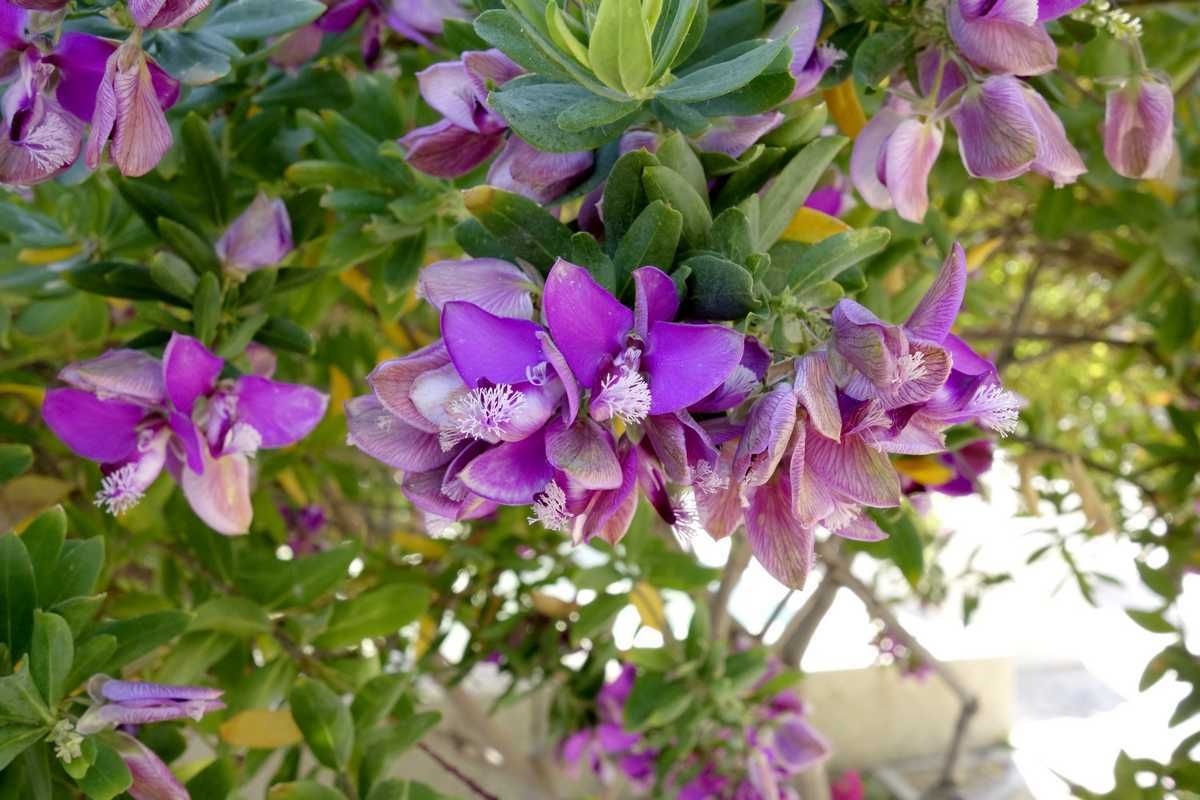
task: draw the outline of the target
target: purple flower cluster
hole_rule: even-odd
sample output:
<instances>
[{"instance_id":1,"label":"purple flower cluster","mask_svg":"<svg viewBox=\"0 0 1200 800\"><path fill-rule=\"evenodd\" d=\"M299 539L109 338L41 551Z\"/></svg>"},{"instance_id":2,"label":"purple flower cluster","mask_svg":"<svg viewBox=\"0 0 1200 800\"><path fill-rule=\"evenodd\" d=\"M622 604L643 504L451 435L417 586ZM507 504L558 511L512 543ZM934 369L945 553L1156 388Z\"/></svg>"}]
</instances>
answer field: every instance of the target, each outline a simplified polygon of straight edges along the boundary
<instances>
[{"instance_id":1,"label":"purple flower cluster","mask_svg":"<svg viewBox=\"0 0 1200 800\"><path fill-rule=\"evenodd\" d=\"M636 667L626 663L617 678L605 684L595 698L597 719L595 724L572 733L564 739L559 748L559 758L573 778L578 776L581 766L586 766L603 785L612 785L622 776L635 793L646 794L654 784L657 753L645 745L641 734L626 729L623 721L625 705L636 678Z\"/></svg>"},{"instance_id":2,"label":"purple flower cluster","mask_svg":"<svg viewBox=\"0 0 1200 800\"><path fill-rule=\"evenodd\" d=\"M64 34L52 49L43 49L29 27L31 19L26 9L40 5L0 0L0 82L11 81L2 101L3 129L0 136L0 184L31 185L49 179L73 164L80 154L85 123L92 126L84 151L85 165L94 170L101 162L105 145L109 145L109 156L124 175L139 176L151 171L171 147L172 135L163 112L178 100L179 84L155 64L142 50L140 27L124 44L75 31ZM137 25L148 28L179 26L206 7L208 1L178 2L146 0L129 4Z\"/></svg>"},{"instance_id":3,"label":"purple flower cluster","mask_svg":"<svg viewBox=\"0 0 1200 800\"><path fill-rule=\"evenodd\" d=\"M442 339L415 353L383 363L367 377L374 393L348 402L349 442L402 472L401 489L434 527L489 515L500 505L533 505L532 521L572 534L574 541L620 541L633 518L639 486L663 519L683 534L702 528L722 539L744 523L755 555L774 576L787 585L800 586L812 564L816 528L851 538L875 540L885 536L863 509L899 506L902 482L888 454L919 455L944 452L944 428L972 421L1002 433L1014 427L1020 401L1001 387L995 367L950 332L966 285L965 256L956 244L933 285L904 325L885 324L860 304L844 299L832 310L832 337L826 346L771 370L772 383L764 385L773 356L758 340L721 325L676 322L681 304L673 280L654 266L634 270L635 307L627 308L580 267L560 259L549 274L541 295L542 324L532 321L534 281L512 264L494 259L437 262L422 274L419 293L441 311Z\"/></svg>"},{"instance_id":4,"label":"purple flower cluster","mask_svg":"<svg viewBox=\"0 0 1200 800\"><path fill-rule=\"evenodd\" d=\"M175 333L167 345L161 360L137 350L121 349L63 368L59 377L71 387L47 391L42 411L48 427L79 456L101 463L104 476L95 504L119 515L135 506L165 466L180 484L193 510L213 529L224 534L242 534L248 530L252 515L250 496L250 458L261 448L286 447L307 435L323 417L329 398L309 387L270 380L271 359L258 359L268 372L229 379L219 378L226 363L194 338Z\"/></svg>"}]
</instances>

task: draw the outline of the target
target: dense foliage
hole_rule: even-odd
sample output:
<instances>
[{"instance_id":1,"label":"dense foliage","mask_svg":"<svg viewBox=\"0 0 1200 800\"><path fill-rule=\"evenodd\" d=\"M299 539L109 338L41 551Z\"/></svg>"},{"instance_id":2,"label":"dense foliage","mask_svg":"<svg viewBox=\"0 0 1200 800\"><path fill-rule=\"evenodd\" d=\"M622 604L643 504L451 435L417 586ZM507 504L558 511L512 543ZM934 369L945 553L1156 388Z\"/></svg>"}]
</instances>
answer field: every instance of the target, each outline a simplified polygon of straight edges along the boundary
<instances>
[{"instance_id":1,"label":"dense foliage","mask_svg":"<svg viewBox=\"0 0 1200 800\"><path fill-rule=\"evenodd\" d=\"M1086 528L1051 534L1030 561L1054 559L1089 603L1105 576L1082 571L1074 554L1091 537L1124 537L1139 547L1138 574L1160 602L1128 615L1173 640L1145 669L1144 688L1171 673L1192 687L1170 724L1200 716L1200 668L1177 605L1187 574L1200 571L1200 237L1196 175L1200 19L1185 3L1117 10L1106 0L940 0L487 2L418 0L0 0L0 185L0 531L0 637L0 797L250 798L441 798L395 766L414 747L458 782L461 796L585 797L597 780L612 793L694 798L789 798L835 747L806 717L799 657L839 587L858 595L884 627L878 645L913 670L936 672L959 697L967 726L976 702L907 631L851 562L902 576L912 598L940 604L952 582L965 589L964 619L1010 574L944 574L936 560L948 537L922 516L928 493L973 494L998 451L1018 465L1027 512L1082 509ZM725 604L751 557L790 590L820 584L771 647L729 615ZM1200 789L1195 734L1166 762L1120 758L1112 797L1184 797ZM613 621L630 605L661 645L617 649ZM496 729L491 711L524 705L540 718L530 740ZM730 540L728 564L713 570L690 552L695 536ZM941 789L951 792L962 730L951 735ZM482 673L503 687L490 709L470 687ZM669 625L665 602L689 611L686 633ZM861 785L841 781L834 796L861 796ZM491 786L468 763L504 774Z\"/></svg>"}]
</instances>

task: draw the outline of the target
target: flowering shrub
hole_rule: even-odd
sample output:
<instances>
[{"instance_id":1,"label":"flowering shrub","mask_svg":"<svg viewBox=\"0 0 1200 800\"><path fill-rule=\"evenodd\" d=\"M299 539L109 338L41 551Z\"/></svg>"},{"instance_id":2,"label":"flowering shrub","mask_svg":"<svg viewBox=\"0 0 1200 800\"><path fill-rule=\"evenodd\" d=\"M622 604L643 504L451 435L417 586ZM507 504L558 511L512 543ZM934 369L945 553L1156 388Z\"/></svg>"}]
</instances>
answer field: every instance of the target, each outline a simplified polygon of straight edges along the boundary
<instances>
[{"instance_id":1,"label":"flowering shrub","mask_svg":"<svg viewBox=\"0 0 1200 800\"><path fill-rule=\"evenodd\" d=\"M1096 578L1072 554L1084 537L1111 532L1139 546L1138 573L1159 604L1128 612L1141 627L1175 637L1145 670L1145 687L1172 673L1191 687L1172 724L1200 712L1200 668L1178 617L1184 575L1197 567L1196 452L1200 445L1195 159L1195 20L1185 11L1134 16L1103 1L721 2L469 3L447 0L0 0L0 296L0 545L0 796L150 800L237 796L363 800L450 796L412 778L421 764L459 795L562 798L592 791L699 800L792 798L823 782L836 797L863 797L860 775L823 776L838 747L812 723L798 669L807 642L839 587L856 594L880 623L879 652L956 693L963 711L942 775L948 785L976 702L890 611L893 602L943 603L957 581L966 621L1001 574L947 575L935 559L950 539L923 518L931 495L984 494L993 462L1016 462L1028 510L1081 508L1089 529L1054 535L1030 560L1053 557L1090 603ZM728 612L729 597L752 558L789 592L812 589L801 612L753 633ZM1117 791L1166 793L1194 785L1193 736L1165 761L1117 762ZM529 735L499 728L493 712L513 702L533 710ZM692 554L700 537L730 542L727 564L714 570ZM901 576L907 595L884 598L857 574ZM489 677L502 688L491 710L476 685ZM613 633L633 613L637 647ZM951 136L966 170L938 157Z\"/></svg>"}]
</instances>

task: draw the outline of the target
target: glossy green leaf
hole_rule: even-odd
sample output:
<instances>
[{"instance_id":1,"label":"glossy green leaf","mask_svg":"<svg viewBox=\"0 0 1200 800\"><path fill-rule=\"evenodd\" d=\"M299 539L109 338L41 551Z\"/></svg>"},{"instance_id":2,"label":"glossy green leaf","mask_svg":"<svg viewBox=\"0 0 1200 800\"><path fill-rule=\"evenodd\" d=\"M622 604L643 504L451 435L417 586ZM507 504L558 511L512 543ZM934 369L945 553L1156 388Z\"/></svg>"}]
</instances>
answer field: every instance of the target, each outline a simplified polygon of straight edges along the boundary
<instances>
[{"instance_id":1,"label":"glossy green leaf","mask_svg":"<svg viewBox=\"0 0 1200 800\"><path fill-rule=\"evenodd\" d=\"M307 678L301 678L289 694L289 703L293 716L315 758L323 765L332 769L342 769L348 764L354 744L354 725L349 710L337 695L323 683Z\"/></svg>"},{"instance_id":2,"label":"glossy green leaf","mask_svg":"<svg viewBox=\"0 0 1200 800\"><path fill-rule=\"evenodd\" d=\"M34 623L29 659L31 676L49 707L56 707L69 688L66 684L74 659L74 642L68 623L59 615L38 610L34 614Z\"/></svg>"}]
</instances>

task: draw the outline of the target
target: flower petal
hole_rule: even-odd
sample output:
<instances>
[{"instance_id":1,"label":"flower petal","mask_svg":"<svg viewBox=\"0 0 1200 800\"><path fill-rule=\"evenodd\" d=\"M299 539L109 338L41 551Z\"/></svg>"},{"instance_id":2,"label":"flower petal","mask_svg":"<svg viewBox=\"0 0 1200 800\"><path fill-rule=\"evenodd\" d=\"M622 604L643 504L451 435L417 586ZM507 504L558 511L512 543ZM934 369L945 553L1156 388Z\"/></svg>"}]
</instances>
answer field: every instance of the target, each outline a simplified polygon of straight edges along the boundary
<instances>
[{"instance_id":1,"label":"flower petal","mask_svg":"<svg viewBox=\"0 0 1200 800\"><path fill-rule=\"evenodd\" d=\"M592 151L578 151L562 153L551 153L536 149L515 135L510 135L500 154L490 166L487 179L489 185L525 196L541 204L548 204L557 199L582 180L593 166L594 158Z\"/></svg>"},{"instance_id":2,"label":"flower petal","mask_svg":"<svg viewBox=\"0 0 1200 800\"><path fill-rule=\"evenodd\" d=\"M417 379L425 373L451 363L443 341L439 340L421 349L402 357L382 362L367 376L367 381L382 405L410 426L431 433L437 433L440 421L427 418L414 403L412 393Z\"/></svg>"},{"instance_id":3,"label":"flower petal","mask_svg":"<svg viewBox=\"0 0 1200 800\"><path fill-rule=\"evenodd\" d=\"M867 204L876 209L889 209L893 206L892 197L880 176L878 167L889 138L905 118L895 108L885 105L868 121L854 141L850 161L849 173L854 186Z\"/></svg>"},{"instance_id":4,"label":"flower petal","mask_svg":"<svg viewBox=\"0 0 1200 800\"><path fill-rule=\"evenodd\" d=\"M675 319L680 305L678 291L674 282L668 275L657 267L648 266L635 269L632 274L635 289L634 328L640 337L646 338L651 324L660 321L671 321Z\"/></svg>"},{"instance_id":5,"label":"flower petal","mask_svg":"<svg viewBox=\"0 0 1200 800\"><path fill-rule=\"evenodd\" d=\"M1051 109L1043 97L1031 88L1026 87L1025 92L1031 114L1035 124L1037 135L1037 157L1033 165L1033 170L1051 179L1056 187L1074 183L1077 177L1087 171L1080 155L1067 138L1065 129L1061 120Z\"/></svg>"},{"instance_id":6,"label":"flower petal","mask_svg":"<svg viewBox=\"0 0 1200 800\"><path fill-rule=\"evenodd\" d=\"M190 416L178 411L171 410L168 415L168 424L174 434L178 444L183 450L187 466L196 473L201 473L204 469L204 455L200 452L202 448L200 434Z\"/></svg>"},{"instance_id":7,"label":"flower petal","mask_svg":"<svg viewBox=\"0 0 1200 800\"><path fill-rule=\"evenodd\" d=\"M416 291L418 296L424 299L440 311L447 302L465 301L498 316L531 320L533 315L532 286L530 279L516 266L506 261L492 258L468 258L464 259L439 261L425 267L419 275Z\"/></svg>"},{"instance_id":8,"label":"flower petal","mask_svg":"<svg viewBox=\"0 0 1200 800\"><path fill-rule=\"evenodd\" d=\"M1087 0L1037 0L1038 12L1037 17L1039 22L1044 22L1056 19L1062 17L1084 4Z\"/></svg>"},{"instance_id":9,"label":"flower petal","mask_svg":"<svg viewBox=\"0 0 1200 800\"><path fill-rule=\"evenodd\" d=\"M262 438L260 447L266 448L285 447L307 436L324 416L329 400L328 396L308 386L278 382L258 376L242 376L236 383L237 406L236 410L237 420L253 427Z\"/></svg>"},{"instance_id":10,"label":"flower petal","mask_svg":"<svg viewBox=\"0 0 1200 800\"><path fill-rule=\"evenodd\" d=\"M164 351L163 358L163 369L166 393L173 406L189 416L197 399L212 392L225 361L211 352L198 340L180 333L173 333Z\"/></svg>"},{"instance_id":11,"label":"flower petal","mask_svg":"<svg viewBox=\"0 0 1200 800\"><path fill-rule=\"evenodd\" d=\"M935 123L907 119L900 123L887 140L885 152L885 182L897 212L902 218L912 222L921 222L928 207L928 177L942 147L943 133L941 126Z\"/></svg>"},{"instance_id":12,"label":"flower petal","mask_svg":"<svg viewBox=\"0 0 1200 800\"><path fill-rule=\"evenodd\" d=\"M938 345L947 337L960 309L965 291L967 276L965 254L960 244L956 241L934 281L904 324L906 331L912 336Z\"/></svg>"},{"instance_id":13,"label":"flower petal","mask_svg":"<svg viewBox=\"0 0 1200 800\"><path fill-rule=\"evenodd\" d=\"M250 498L250 470L248 460L245 455L239 453L229 454L213 460L206 448L201 448L204 465L203 474L198 474L190 468L183 469L180 481L185 495L194 512L213 530L226 535L240 535L248 532L253 514Z\"/></svg>"},{"instance_id":14,"label":"flower petal","mask_svg":"<svg viewBox=\"0 0 1200 800\"><path fill-rule=\"evenodd\" d=\"M250 205L229 227L216 244L216 251L221 260L230 268L243 272L249 272L280 263L293 249L292 228L287 209L282 199L272 199L260 191Z\"/></svg>"},{"instance_id":15,"label":"flower petal","mask_svg":"<svg viewBox=\"0 0 1200 800\"><path fill-rule=\"evenodd\" d=\"M978 90L968 91L951 117L959 136L962 160L970 175L995 180L1006 180L1026 172L1037 158L1037 129L1020 81L1008 76L994 76L987 79Z\"/></svg>"},{"instance_id":16,"label":"flower petal","mask_svg":"<svg viewBox=\"0 0 1200 800\"><path fill-rule=\"evenodd\" d=\"M897 374L897 361L907 350L907 341L901 328L881 321L868 309L854 301L843 299L834 308L832 316L833 329L832 344L837 353L864 375L874 386L885 386L890 384Z\"/></svg>"},{"instance_id":17,"label":"flower petal","mask_svg":"<svg viewBox=\"0 0 1200 800\"><path fill-rule=\"evenodd\" d=\"M127 791L134 800L189 800L190 796L188 792L165 763L148 747L136 739L119 732L116 736L117 749L132 777L133 782Z\"/></svg>"},{"instance_id":18,"label":"flower petal","mask_svg":"<svg viewBox=\"0 0 1200 800\"><path fill-rule=\"evenodd\" d=\"M413 168L430 175L445 178L455 178L467 174L491 157L504 142L504 131L487 134L476 133L456 125L450 119L443 119L435 124L415 129L400 139L400 144L405 148L407 161Z\"/></svg>"},{"instance_id":19,"label":"flower petal","mask_svg":"<svg viewBox=\"0 0 1200 800\"><path fill-rule=\"evenodd\" d=\"M1174 152L1173 123L1174 98L1170 87L1156 80L1143 80L1133 79L1121 87L1107 92L1103 134L1105 155L1113 169L1122 176L1135 179L1163 178Z\"/></svg>"},{"instance_id":20,"label":"flower petal","mask_svg":"<svg viewBox=\"0 0 1200 800\"><path fill-rule=\"evenodd\" d=\"M812 528L804 526L792 512L790 481L787 470L780 469L769 483L754 490L745 513L746 530L753 554L767 572L789 588L798 589L803 587L814 560L814 532Z\"/></svg>"},{"instance_id":21,"label":"flower petal","mask_svg":"<svg viewBox=\"0 0 1200 800\"><path fill-rule=\"evenodd\" d=\"M208 7L210 0L130 0L128 7L137 25L144 28L172 28L181 26L190 19L201 13Z\"/></svg>"},{"instance_id":22,"label":"flower petal","mask_svg":"<svg viewBox=\"0 0 1200 800\"><path fill-rule=\"evenodd\" d=\"M482 98L477 92L475 83L472 79L465 64L461 61L439 62L416 73L420 93L427 103L459 128L476 133L480 132L475 119L478 106Z\"/></svg>"},{"instance_id":23,"label":"flower petal","mask_svg":"<svg viewBox=\"0 0 1200 800\"><path fill-rule=\"evenodd\" d=\"M807 443L810 438L821 435L806 425L797 425L788 467L791 496L790 500L792 512L802 525L809 527L815 526L831 512L835 505L835 499L828 485L810 469L807 463Z\"/></svg>"},{"instance_id":24,"label":"flower petal","mask_svg":"<svg viewBox=\"0 0 1200 800\"><path fill-rule=\"evenodd\" d=\"M733 463L732 480L745 487L759 486L767 482L775 472L785 454L795 426L797 413L796 401L791 384L782 381L755 402L749 413L745 430L739 442Z\"/></svg>"},{"instance_id":25,"label":"flower petal","mask_svg":"<svg viewBox=\"0 0 1200 800\"><path fill-rule=\"evenodd\" d=\"M981 16L974 16L970 7L979 4L977 0L951 0L947 13L950 35L961 51L971 62L994 73L1028 76L1046 73L1056 68L1057 49L1042 24L1036 21L1038 0L1006 0L996 3L993 10Z\"/></svg>"},{"instance_id":26,"label":"flower petal","mask_svg":"<svg viewBox=\"0 0 1200 800\"><path fill-rule=\"evenodd\" d=\"M500 86L524 73L520 67L501 51L495 48L479 51L467 51L462 54L462 60L475 86L477 94L480 98L486 98L492 87ZM460 18L466 18L466 14L460 6L456 15ZM428 3L430 0L412 0L417 3Z\"/></svg>"},{"instance_id":27,"label":"flower petal","mask_svg":"<svg viewBox=\"0 0 1200 800\"><path fill-rule=\"evenodd\" d=\"M140 681L104 680L96 687L101 697L114 702L157 700L210 700L220 698L224 692L220 689L208 687L160 684Z\"/></svg>"},{"instance_id":28,"label":"flower petal","mask_svg":"<svg viewBox=\"0 0 1200 800\"><path fill-rule=\"evenodd\" d=\"M550 335L545 331L539 331L537 336L543 347L543 353L563 386L565 396L567 401L563 409L563 422L569 422L577 416L580 407L581 397L580 387L565 358L555 345Z\"/></svg>"},{"instance_id":29,"label":"flower petal","mask_svg":"<svg viewBox=\"0 0 1200 800\"><path fill-rule=\"evenodd\" d=\"M154 168L170 148L173 140L171 131L160 103L145 56L140 49L126 43L115 52L116 67L112 80L112 89L116 104L110 156L124 176L134 177L144 175Z\"/></svg>"},{"instance_id":30,"label":"flower petal","mask_svg":"<svg viewBox=\"0 0 1200 800\"><path fill-rule=\"evenodd\" d=\"M161 405L166 400L162 365L160 361L138 350L118 349L109 351L96 358L68 365L59 374L60 379L76 387L105 398L118 399L147 406Z\"/></svg>"},{"instance_id":31,"label":"flower petal","mask_svg":"<svg viewBox=\"0 0 1200 800\"><path fill-rule=\"evenodd\" d=\"M839 443L810 430L805 444L805 466L820 480L827 482L829 486L852 500L875 507L893 507L899 505L900 493L899 478L887 456L865 444L859 436L847 436Z\"/></svg>"},{"instance_id":32,"label":"flower petal","mask_svg":"<svg viewBox=\"0 0 1200 800\"><path fill-rule=\"evenodd\" d=\"M145 408L118 400L103 400L88 392L71 388L47 390L42 407L42 416L48 426L72 451L85 458L102 463L115 463L127 459L137 446L138 434L136 428L146 414Z\"/></svg>"},{"instance_id":33,"label":"flower petal","mask_svg":"<svg viewBox=\"0 0 1200 800\"><path fill-rule=\"evenodd\" d=\"M522 505L532 502L537 494L541 492L553 477L555 471L546 456L545 440L544 435L536 434L521 441L502 443L489 449L466 465L457 477L471 490L482 497L507 505Z\"/></svg>"},{"instance_id":34,"label":"flower petal","mask_svg":"<svg viewBox=\"0 0 1200 800\"><path fill-rule=\"evenodd\" d=\"M794 33L788 43L793 53L793 62L806 63L813 53L821 27L823 15L823 5L821 0L795 0L786 5L782 14L770 31L768 38L776 39L787 34L795 29Z\"/></svg>"},{"instance_id":35,"label":"flower petal","mask_svg":"<svg viewBox=\"0 0 1200 800\"><path fill-rule=\"evenodd\" d=\"M374 458L395 468L407 471L425 472L447 464L454 455L441 450L437 435L413 428L399 418L394 416L372 395L355 397L348 401L345 408L348 428L347 442Z\"/></svg>"},{"instance_id":36,"label":"flower petal","mask_svg":"<svg viewBox=\"0 0 1200 800\"><path fill-rule=\"evenodd\" d=\"M547 459L556 468L566 473L574 484L586 490L603 490L619 488L622 481L622 471L616 455L612 436L591 419L585 417L568 426L558 419L547 426L545 437Z\"/></svg>"},{"instance_id":37,"label":"flower petal","mask_svg":"<svg viewBox=\"0 0 1200 800\"><path fill-rule=\"evenodd\" d=\"M537 335L541 327L527 320L499 317L472 304L453 300L442 307L441 328L448 353L463 380L469 388L479 387L482 380L495 384L513 384L527 381L529 369L545 361L542 345Z\"/></svg>"},{"instance_id":38,"label":"flower petal","mask_svg":"<svg viewBox=\"0 0 1200 800\"><path fill-rule=\"evenodd\" d=\"M626 338L634 326L634 314L596 282L585 269L559 258L547 278L543 300L543 312L552 338L578 380L584 387L595 388L602 368L625 347Z\"/></svg>"},{"instance_id":39,"label":"flower petal","mask_svg":"<svg viewBox=\"0 0 1200 800\"><path fill-rule=\"evenodd\" d=\"M794 390L796 398L808 413L808 417L814 427L825 436L836 441L840 439L842 422L837 395L837 388L825 354L821 352L812 352L796 360L795 366Z\"/></svg>"},{"instance_id":40,"label":"flower petal","mask_svg":"<svg viewBox=\"0 0 1200 800\"><path fill-rule=\"evenodd\" d=\"M803 717L793 716L776 729L772 738L772 751L785 766L789 772L800 772L808 769L826 759L832 754L832 748L828 741Z\"/></svg>"},{"instance_id":41,"label":"flower petal","mask_svg":"<svg viewBox=\"0 0 1200 800\"><path fill-rule=\"evenodd\" d=\"M722 153L736 160L755 144L760 138L776 128L782 123L784 116L781 112L773 111L761 114L743 117L728 117L718 120L703 134L695 142L698 149L706 153ZM796 4L804 4L802 0Z\"/></svg>"},{"instance_id":42,"label":"flower petal","mask_svg":"<svg viewBox=\"0 0 1200 800\"><path fill-rule=\"evenodd\" d=\"M451 362L440 367L420 373L412 382L408 395L423 424L417 429L435 432L453 426L454 421L448 410L449 403L463 393L470 391Z\"/></svg>"},{"instance_id":43,"label":"flower petal","mask_svg":"<svg viewBox=\"0 0 1200 800\"><path fill-rule=\"evenodd\" d=\"M642 357L642 368L646 372L651 394L650 414L664 414L683 409L700 400L722 385L740 362L744 345L744 336L733 329L714 324L698 325L658 321L651 325Z\"/></svg>"}]
</instances>

